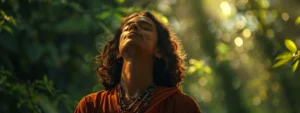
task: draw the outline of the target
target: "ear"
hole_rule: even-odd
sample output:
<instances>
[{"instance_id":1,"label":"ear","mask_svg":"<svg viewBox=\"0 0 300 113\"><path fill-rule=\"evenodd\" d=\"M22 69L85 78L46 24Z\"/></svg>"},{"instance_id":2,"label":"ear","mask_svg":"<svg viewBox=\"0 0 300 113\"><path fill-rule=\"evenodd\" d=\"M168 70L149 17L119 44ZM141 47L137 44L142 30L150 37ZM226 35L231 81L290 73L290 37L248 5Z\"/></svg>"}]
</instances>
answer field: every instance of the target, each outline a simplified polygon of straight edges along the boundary
<instances>
[{"instance_id":1,"label":"ear","mask_svg":"<svg viewBox=\"0 0 300 113\"><path fill-rule=\"evenodd\" d=\"M154 54L154 56L160 59L161 57L162 59L162 55L161 52L159 48L156 48Z\"/></svg>"}]
</instances>

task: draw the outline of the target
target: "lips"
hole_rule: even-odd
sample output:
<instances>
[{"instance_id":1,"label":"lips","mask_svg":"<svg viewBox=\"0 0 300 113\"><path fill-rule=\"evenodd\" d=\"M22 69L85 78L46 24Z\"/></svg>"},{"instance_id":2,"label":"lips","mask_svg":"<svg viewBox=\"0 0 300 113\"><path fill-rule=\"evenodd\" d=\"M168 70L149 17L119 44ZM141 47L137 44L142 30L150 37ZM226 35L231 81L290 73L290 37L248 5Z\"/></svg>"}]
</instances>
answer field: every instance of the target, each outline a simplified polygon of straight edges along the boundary
<instances>
[{"instance_id":1,"label":"lips","mask_svg":"<svg viewBox=\"0 0 300 113\"><path fill-rule=\"evenodd\" d=\"M125 36L127 37L132 36L136 36L141 37L141 35L136 32L130 32Z\"/></svg>"}]
</instances>

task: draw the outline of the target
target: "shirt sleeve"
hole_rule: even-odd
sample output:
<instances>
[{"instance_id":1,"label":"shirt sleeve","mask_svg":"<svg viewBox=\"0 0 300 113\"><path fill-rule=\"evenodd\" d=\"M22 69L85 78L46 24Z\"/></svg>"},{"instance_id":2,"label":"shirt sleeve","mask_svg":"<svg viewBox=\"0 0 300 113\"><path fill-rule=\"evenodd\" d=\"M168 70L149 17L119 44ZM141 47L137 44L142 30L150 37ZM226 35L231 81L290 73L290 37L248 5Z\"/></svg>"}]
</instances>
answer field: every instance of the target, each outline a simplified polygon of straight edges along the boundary
<instances>
[{"instance_id":1,"label":"shirt sleeve","mask_svg":"<svg viewBox=\"0 0 300 113\"><path fill-rule=\"evenodd\" d=\"M177 102L178 102L177 105L177 110L185 110L183 111L181 112L188 113L201 113L200 110L199 106L198 105L195 100L191 97L187 95L183 94L182 94L176 98L178 99Z\"/></svg>"},{"instance_id":2,"label":"shirt sleeve","mask_svg":"<svg viewBox=\"0 0 300 113\"><path fill-rule=\"evenodd\" d=\"M92 106L93 103L87 101L87 97L85 97L81 99L76 108L74 111L74 113L90 113L93 111L91 111L93 108L93 104Z\"/></svg>"}]
</instances>

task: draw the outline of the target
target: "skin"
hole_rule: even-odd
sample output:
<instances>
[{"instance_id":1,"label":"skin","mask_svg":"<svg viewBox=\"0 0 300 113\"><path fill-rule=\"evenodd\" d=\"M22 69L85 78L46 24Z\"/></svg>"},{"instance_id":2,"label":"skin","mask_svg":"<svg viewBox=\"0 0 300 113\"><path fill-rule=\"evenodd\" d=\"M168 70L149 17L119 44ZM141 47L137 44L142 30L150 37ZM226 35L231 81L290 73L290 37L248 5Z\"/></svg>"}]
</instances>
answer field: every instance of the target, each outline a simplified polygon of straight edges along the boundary
<instances>
[{"instance_id":1,"label":"skin","mask_svg":"<svg viewBox=\"0 0 300 113\"><path fill-rule=\"evenodd\" d=\"M129 104L133 102L133 100L130 100L129 97L137 97L153 82L152 74L155 57L161 58L161 55L157 46L157 32L156 27L153 21L147 17L143 16L138 16L131 19L126 23L122 29L122 33L120 37L119 50L119 56L123 58L124 62L122 67L121 82L120 82L125 94L125 103Z\"/></svg>"}]
</instances>

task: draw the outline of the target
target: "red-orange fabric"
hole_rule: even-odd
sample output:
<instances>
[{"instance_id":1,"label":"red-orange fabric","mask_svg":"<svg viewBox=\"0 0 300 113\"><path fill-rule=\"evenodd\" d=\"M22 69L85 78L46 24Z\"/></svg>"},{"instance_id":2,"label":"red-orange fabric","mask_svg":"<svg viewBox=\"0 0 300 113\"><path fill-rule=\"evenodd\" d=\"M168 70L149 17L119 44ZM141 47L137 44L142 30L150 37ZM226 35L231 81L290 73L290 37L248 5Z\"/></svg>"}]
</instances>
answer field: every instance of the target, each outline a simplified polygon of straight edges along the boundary
<instances>
[{"instance_id":1,"label":"red-orange fabric","mask_svg":"<svg viewBox=\"0 0 300 113\"><path fill-rule=\"evenodd\" d=\"M191 97L184 94L177 88L175 86L174 88L162 87L157 86L154 91L149 103L149 107L144 110L144 113L200 113L200 110L197 104ZM102 91L90 94L84 97L78 104L74 112L75 113L120 113L119 108L118 110L117 92L116 88L111 89L106 91Z\"/></svg>"}]
</instances>

